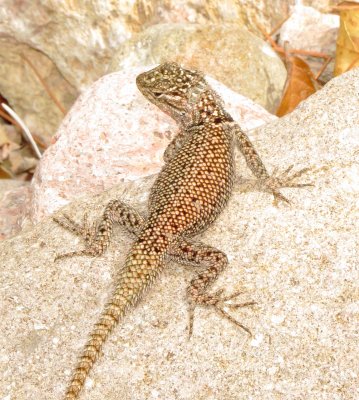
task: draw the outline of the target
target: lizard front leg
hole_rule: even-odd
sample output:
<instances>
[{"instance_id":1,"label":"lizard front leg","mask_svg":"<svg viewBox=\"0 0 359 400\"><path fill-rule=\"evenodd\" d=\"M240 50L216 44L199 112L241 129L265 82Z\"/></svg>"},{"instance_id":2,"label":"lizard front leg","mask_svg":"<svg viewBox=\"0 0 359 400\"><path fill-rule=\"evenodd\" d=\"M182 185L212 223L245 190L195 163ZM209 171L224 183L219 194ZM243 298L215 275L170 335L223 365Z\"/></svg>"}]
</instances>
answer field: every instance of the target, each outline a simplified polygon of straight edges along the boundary
<instances>
[{"instance_id":1,"label":"lizard front leg","mask_svg":"<svg viewBox=\"0 0 359 400\"><path fill-rule=\"evenodd\" d=\"M172 159L178 150L182 147L183 143L186 139L187 135L184 135L183 131L179 131L174 137L168 145L165 150L163 156L164 162L167 163Z\"/></svg>"},{"instance_id":2,"label":"lizard front leg","mask_svg":"<svg viewBox=\"0 0 359 400\"><path fill-rule=\"evenodd\" d=\"M126 228L126 230L137 237L144 223L144 219L134 208L119 200L112 200L106 207L100 221L89 226L87 219L87 214L85 214L82 225L75 222L65 214L60 217L53 217L53 220L66 229L83 238L85 245L85 249L58 255L55 259L86 255L93 256L99 256L105 251L109 244L111 239L114 224L117 223Z\"/></svg>"},{"instance_id":3,"label":"lizard front leg","mask_svg":"<svg viewBox=\"0 0 359 400\"><path fill-rule=\"evenodd\" d=\"M284 172L280 173L279 174L276 168L271 176L269 174L265 166L250 140L248 136L243 132L237 123L229 123L229 129L233 129L236 145L245 158L247 165L258 180L253 187L254 188L259 190L271 192L273 195L276 203L280 200L289 203L288 199L280 193L279 189L284 188L300 188L312 186L314 185L310 183L296 183L295 180L305 173L309 171L309 168L304 168L290 175L293 165L287 168Z\"/></svg>"},{"instance_id":4,"label":"lizard front leg","mask_svg":"<svg viewBox=\"0 0 359 400\"><path fill-rule=\"evenodd\" d=\"M193 331L194 310L197 305L200 305L213 308L218 313L251 335L250 330L230 315L224 308L230 308L232 309L249 306L256 304L255 302L251 301L243 303L226 303L239 296L242 292L236 292L228 296L222 296L223 289L219 290L213 294L208 293L209 288L216 280L221 272L225 269L228 264L227 256L219 250L199 242L193 242L182 239L179 243L170 247L166 257L183 264L188 264L194 266L205 267L204 271L200 273L192 280L190 285L187 290L187 294L190 306L189 311L189 336L191 336Z\"/></svg>"},{"instance_id":5,"label":"lizard front leg","mask_svg":"<svg viewBox=\"0 0 359 400\"><path fill-rule=\"evenodd\" d=\"M186 127L186 129L183 129L179 131L178 132L174 137L165 150L163 157L165 163L168 163L181 148L190 135L191 136L198 129L197 125L192 127Z\"/></svg>"}]
</instances>

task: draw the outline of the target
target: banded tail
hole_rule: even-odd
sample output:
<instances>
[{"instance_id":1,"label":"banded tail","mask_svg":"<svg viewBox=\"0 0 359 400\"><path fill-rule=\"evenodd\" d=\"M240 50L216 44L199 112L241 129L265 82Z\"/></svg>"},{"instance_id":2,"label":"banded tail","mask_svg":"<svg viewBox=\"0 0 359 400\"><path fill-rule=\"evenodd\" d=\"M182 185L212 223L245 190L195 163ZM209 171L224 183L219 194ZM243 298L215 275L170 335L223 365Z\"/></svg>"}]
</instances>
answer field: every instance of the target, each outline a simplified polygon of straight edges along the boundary
<instances>
[{"instance_id":1,"label":"banded tail","mask_svg":"<svg viewBox=\"0 0 359 400\"><path fill-rule=\"evenodd\" d=\"M135 306L161 272L163 268L163 257L168 243L162 243L161 249L158 246L158 241L151 239L139 239L134 245L128 256L124 267L120 272L117 284L110 300L107 304L93 330L75 369L72 378L65 395L64 400L74 400L78 399L79 394L83 387L86 379L100 353L103 345L109 335L126 313L131 306Z\"/></svg>"}]
</instances>

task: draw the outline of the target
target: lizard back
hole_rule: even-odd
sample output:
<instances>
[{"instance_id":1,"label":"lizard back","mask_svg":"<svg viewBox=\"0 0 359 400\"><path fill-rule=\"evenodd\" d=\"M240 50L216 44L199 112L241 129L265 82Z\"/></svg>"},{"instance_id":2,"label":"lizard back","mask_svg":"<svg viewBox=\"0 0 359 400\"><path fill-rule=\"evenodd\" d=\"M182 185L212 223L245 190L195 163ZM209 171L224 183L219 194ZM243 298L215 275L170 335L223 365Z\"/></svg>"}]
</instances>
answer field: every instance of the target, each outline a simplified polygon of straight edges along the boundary
<instances>
[{"instance_id":1,"label":"lizard back","mask_svg":"<svg viewBox=\"0 0 359 400\"><path fill-rule=\"evenodd\" d=\"M138 76L137 84L142 93L153 103L174 119L180 127L180 131L173 141L175 149L162 169L152 188L149 200L149 209L150 215L148 221L150 226L161 225L161 230L175 236L179 235L192 236L202 231L216 219L226 205L232 191L234 180L234 137L228 123L233 121L229 114L225 111L220 98L206 83L201 73L181 68L177 63L165 63Z\"/></svg>"},{"instance_id":2,"label":"lizard back","mask_svg":"<svg viewBox=\"0 0 359 400\"><path fill-rule=\"evenodd\" d=\"M162 232L170 231L175 236L179 235L192 236L207 228L223 210L232 192L234 172L233 139L227 130L221 124L211 124L207 123L190 129L187 140L168 163L162 169L151 191L149 202L149 225L154 226L160 224Z\"/></svg>"}]
</instances>

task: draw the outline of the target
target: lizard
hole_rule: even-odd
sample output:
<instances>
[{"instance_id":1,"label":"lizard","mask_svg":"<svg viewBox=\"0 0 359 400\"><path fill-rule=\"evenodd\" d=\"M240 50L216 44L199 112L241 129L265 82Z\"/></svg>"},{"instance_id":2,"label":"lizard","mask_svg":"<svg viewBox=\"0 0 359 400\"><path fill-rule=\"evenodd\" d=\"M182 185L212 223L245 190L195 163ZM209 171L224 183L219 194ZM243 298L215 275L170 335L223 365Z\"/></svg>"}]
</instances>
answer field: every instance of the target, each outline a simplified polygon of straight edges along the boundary
<instances>
[{"instance_id":1,"label":"lizard","mask_svg":"<svg viewBox=\"0 0 359 400\"><path fill-rule=\"evenodd\" d=\"M147 217L142 216L134 208L120 200L112 200L106 207L101 219L96 223L89 225L85 214L82 224L77 223L65 214L60 217L54 217L54 221L84 239L86 248L56 256L56 260L76 256L97 256L102 254L109 245L114 223L119 223L135 236L135 241L126 258L124 266L120 272L113 292L90 335L67 388L64 400L77 400L87 377L101 351L103 345L109 335L130 308L136 305L159 276L169 260L204 268L191 282L187 289L187 296L189 304L189 336L192 335L195 306L205 306L211 308L250 334L250 330L229 314L225 307L232 309L256 304L251 302L233 304L232 300L236 298L240 292L224 297L222 289L212 294L208 290L228 264L228 258L222 251L193 239L215 221L227 204L235 183L235 173L234 150L237 146L245 158L247 164L260 183L262 190L272 192L276 200L288 201L278 190L284 187L302 187L312 185L295 183L296 178L306 172L307 168L291 174L291 166L281 174L270 176L262 161L248 137L225 109L221 98L209 85L200 71L183 68L175 62L167 62L137 76L136 83L139 90L147 99L173 118L179 127L179 132L170 143L164 153L164 164L150 191Z\"/></svg>"}]
</instances>

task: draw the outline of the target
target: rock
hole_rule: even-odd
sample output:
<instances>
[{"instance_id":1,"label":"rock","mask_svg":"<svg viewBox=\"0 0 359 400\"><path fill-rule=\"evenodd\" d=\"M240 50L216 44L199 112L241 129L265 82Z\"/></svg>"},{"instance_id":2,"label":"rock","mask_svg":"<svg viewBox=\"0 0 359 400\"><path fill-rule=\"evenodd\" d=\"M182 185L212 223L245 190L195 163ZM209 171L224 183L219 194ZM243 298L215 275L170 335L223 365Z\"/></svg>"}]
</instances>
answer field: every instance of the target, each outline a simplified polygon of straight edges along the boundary
<instances>
[{"instance_id":1,"label":"rock","mask_svg":"<svg viewBox=\"0 0 359 400\"><path fill-rule=\"evenodd\" d=\"M359 72L358 68L333 80L287 116L258 129L255 144L269 170L295 164L295 170L305 167L313 168L308 175L300 177L301 182L313 181L314 188L282 190L293 203L275 208L268 194L256 192L243 193L236 189L227 208L217 221L200 239L226 252L231 263L212 290L224 287L227 294L241 289L243 301L255 300L259 305L233 311L234 316L252 330L252 339L228 322L214 315L211 310L196 309L194 332L190 341L187 336L188 309L184 291L195 273L194 269L171 264L140 305L128 315L111 336L88 381L83 398L118 400L120 390L121 400L138 399L223 399L324 398L354 399L357 388L358 318L359 271L357 266L358 244L358 142ZM94 259L83 257L53 262L55 254L81 248L79 241L47 218L34 228L0 244L1 329L0 346L0 392L4 398L53 400L61 398L72 370L89 332L109 295L117 272L123 263L130 244L123 232L118 232L106 255ZM143 211L143 205L152 181L127 182L101 195L71 204L64 211L80 221L84 210L90 211L90 218L96 218L109 198L120 197ZM239 171L243 178L252 177L244 166Z\"/></svg>"},{"instance_id":2,"label":"rock","mask_svg":"<svg viewBox=\"0 0 359 400\"><path fill-rule=\"evenodd\" d=\"M126 179L133 180L157 173L163 164L162 156L167 145L177 130L175 122L144 98L135 85L135 79L138 74L153 67L133 68L125 72L115 73L105 76L91 86L77 101L64 120L56 135L57 142L45 152L33 180L33 198L31 214L34 221L38 221L45 215L49 215L72 199L91 193L98 193L115 185ZM254 103L213 80L208 80L226 101L227 109L246 131L276 118Z\"/></svg>"},{"instance_id":3,"label":"rock","mask_svg":"<svg viewBox=\"0 0 359 400\"><path fill-rule=\"evenodd\" d=\"M332 0L307 0L303 3L307 6L310 6L323 13L329 13L331 10L332 12L333 4L334 4Z\"/></svg>"},{"instance_id":4,"label":"rock","mask_svg":"<svg viewBox=\"0 0 359 400\"><path fill-rule=\"evenodd\" d=\"M289 47L292 48L324 53L334 58L336 49L336 38L338 33L339 23L339 16L332 14L324 14L318 11L314 8L300 5L294 7L289 19L283 24L280 30L280 43L283 47L285 41L289 41ZM318 72L325 61L321 58L309 59L310 64L314 72ZM326 82L333 77L334 59L326 69L324 75L320 78Z\"/></svg>"},{"instance_id":5,"label":"rock","mask_svg":"<svg viewBox=\"0 0 359 400\"><path fill-rule=\"evenodd\" d=\"M324 14L318 11L314 8L300 5L294 7L289 19L283 24L280 30L280 44L283 45L285 41L289 41L291 47L294 48L304 49L309 51L324 52L331 56L335 56L336 42L336 38L339 26L339 16L332 14Z\"/></svg>"},{"instance_id":6,"label":"rock","mask_svg":"<svg viewBox=\"0 0 359 400\"><path fill-rule=\"evenodd\" d=\"M270 111L274 111L280 99L286 76L286 70L281 60L267 43L244 28L234 24L201 25L197 24L160 24L148 28L133 39L124 43L114 56L109 67L109 72L126 70L156 62L175 61L192 68L204 71L209 75L220 81L233 90L238 92L264 107Z\"/></svg>"},{"instance_id":7,"label":"rock","mask_svg":"<svg viewBox=\"0 0 359 400\"><path fill-rule=\"evenodd\" d=\"M267 28L288 11L288 3L283 0L260 0L253 5L232 0L217 2L209 2L181 0L167 0L163 2L156 0L136 0L116 2L103 2L103 0L93 0L84 2L68 1L58 3L52 2L2 0L0 10L0 94L4 95L15 110L25 121L32 132L40 136L45 142L55 131L61 119L62 115L48 95L33 72L20 56L24 55L30 60L67 111L78 94L106 73L108 65L114 54L123 43L147 27L161 22L178 23L204 23L229 21L256 29L255 23L259 22Z\"/></svg>"},{"instance_id":8,"label":"rock","mask_svg":"<svg viewBox=\"0 0 359 400\"><path fill-rule=\"evenodd\" d=\"M77 92L63 77L52 61L44 54L24 44L2 37L0 40L0 92L8 101L13 109L24 121L32 133L41 138L42 142L49 143L51 137L56 131L64 115L56 105L53 99L48 94L33 70L25 59L29 60L35 67L37 71L49 87L51 91L61 104L65 111L71 106L77 96Z\"/></svg>"},{"instance_id":9,"label":"rock","mask_svg":"<svg viewBox=\"0 0 359 400\"><path fill-rule=\"evenodd\" d=\"M21 173L20 168L28 165L32 165L34 159L28 157L27 147L21 144L21 139L20 135L12 125L0 123L0 240L7 238L19 233L25 222L31 199L31 194L30 183L25 181L28 173ZM19 175L16 180L11 178L19 171Z\"/></svg>"},{"instance_id":10,"label":"rock","mask_svg":"<svg viewBox=\"0 0 359 400\"><path fill-rule=\"evenodd\" d=\"M29 207L28 208L31 198L30 183L9 179L2 179L0 182L0 240L10 237L20 232Z\"/></svg>"},{"instance_id":11,"label":"rock","mask_svg":"<svg viewBox=\"0 0 359 400\"><path fill-rule=\"evenodd\" d=\"M271 23L275 24L288 13L288 3L284 0L260 0L253 5L232 0L204 2L199 0L167 0L163 2L156 0L122 1L121 4L95 0L79 3L75 2L45 3L30 1L18 2L11 0L2 0L2 6L0 10L0 34L19 43L25 44L40 51L52 60L66 80L78 90L82 90L103 75L115 51L121 46L123 42L147 27L159 23L189 23L232 22L256 29L256 23L260 23L269 29Z\"/></svg>"}]
</instances>

